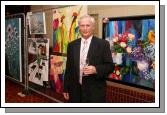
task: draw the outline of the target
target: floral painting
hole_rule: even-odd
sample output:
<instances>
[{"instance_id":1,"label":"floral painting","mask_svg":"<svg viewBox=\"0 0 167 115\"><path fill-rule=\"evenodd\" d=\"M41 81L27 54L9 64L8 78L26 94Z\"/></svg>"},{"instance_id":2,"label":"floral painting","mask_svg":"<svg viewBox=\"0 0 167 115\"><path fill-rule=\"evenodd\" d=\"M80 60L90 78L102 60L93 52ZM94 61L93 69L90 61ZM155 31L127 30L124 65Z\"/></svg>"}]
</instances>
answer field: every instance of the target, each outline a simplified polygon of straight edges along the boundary
<instances>
[{"instance_id":1,"label":"floral painting","mask_svg":"<svg viewBox=\"0 0 167 115\"><path fill-rule=\"evenodd\" d=\"M109 75L109 79L113 79L129 83L146 87L154 89L155 85L155 17L153 16L143 16L139 17L121 18L112 18L109 20L104 19L103 22L105 26L105 34L104 32L105 39L109 41L110 43L112 54L113 61L115 65L115 67L114 72Z\"/></svg>"},{"instance_id":2,"label":"floral painting","mask_svg":"<svg viewBox=\"0 0 167 115\"><path fill-rule=\"evenodd\" d=\"M54 55L50 55L50 73L49 78L50 76L50 81L51 89L57 93L62 93L63 91L63 85L64 77L66 62L66 57Z\"/></svg>"},{"instance_id":3,"label":"floral painting","mask_svg":"<svg viewBox=\"0 0 167 115\"><path fill-rule=\"evenodd\" d=\"M78 26L78 21L79 17L85 14L87 14L87 6L70 6L68 7L56 9L53 10L53 52L66 53L67 53L67 47L68 43L80 37Z\"/></svg>"},{"instance_id":4,"label":"floral painting","mask_svg":"<svg viewBox=\"0 0 167 115\"><path fill-rule=\"evenodd\" d=\"M8 67L9 71L10 78L11 77L18 81L22 82L22 68L21 70L22 66L21 61L22 60L21 57L21 18L14 18L12 19L6 19L5 22L5 56L7 61L7 65L6 66Z\"/></svg>"}]
</instances>

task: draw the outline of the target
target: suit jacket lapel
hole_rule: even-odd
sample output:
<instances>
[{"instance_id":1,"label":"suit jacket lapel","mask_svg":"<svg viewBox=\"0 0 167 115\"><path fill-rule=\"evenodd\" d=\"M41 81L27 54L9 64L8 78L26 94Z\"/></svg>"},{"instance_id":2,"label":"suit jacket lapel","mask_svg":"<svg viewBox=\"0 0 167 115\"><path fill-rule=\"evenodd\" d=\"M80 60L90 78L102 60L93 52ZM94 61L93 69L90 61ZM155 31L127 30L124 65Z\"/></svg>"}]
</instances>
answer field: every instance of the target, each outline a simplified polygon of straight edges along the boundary
<instances>
[{"instance_id":1,"label":"suit jacket lapel","mask_svg":"<svg viewBox=\"0 0 167 115\"><path fill-rule=\"evenodd\" d=\"M74 54L75 65L77 70L75 71L78 72L77 75L79 75L79 71L81 70L79 70L80 66L80 49L81 43L81 39L78 40L73 53L74 53L73 56Z\"/></svg>"},{"instance_id":2,"label":"suit jacket lapel","mask_svg":"<svg viewBox=\"0 0 167 115\"><path fill-rule=\"evenodd\" d=\"M93 56L95 52L94 51L95 46L96 48L95 42L94 42L96 38L92 37L92 38L89 48L88 52L87 57L89 60L90 65L92 61L92 56Z\"/></svg>"}]
</instances>

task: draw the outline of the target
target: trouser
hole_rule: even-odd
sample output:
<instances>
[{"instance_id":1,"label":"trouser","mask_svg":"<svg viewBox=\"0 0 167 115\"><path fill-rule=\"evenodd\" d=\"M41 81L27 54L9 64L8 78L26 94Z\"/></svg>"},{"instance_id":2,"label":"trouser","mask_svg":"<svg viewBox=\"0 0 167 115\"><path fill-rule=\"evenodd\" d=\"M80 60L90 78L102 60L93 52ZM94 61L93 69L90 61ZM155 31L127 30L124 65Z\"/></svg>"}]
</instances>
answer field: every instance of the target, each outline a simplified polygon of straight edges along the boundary
<instances>
[{"instance_id":1,"label":"trouser","mask_svg":"<svg viewBox=\"0 0 167 115\"><path fill-rule=\"evenodd\" d=\"M70 95L71 98L70 98L69 102L72 103L105 103L106 101L106 96L105 93L107 92L104 92L104 94L99 94L90 90L86 88L83 87L85 86L79 85L78 91L77 91ZM99 90L101 89L96 89Z\"/></svg>"}]
</instances>

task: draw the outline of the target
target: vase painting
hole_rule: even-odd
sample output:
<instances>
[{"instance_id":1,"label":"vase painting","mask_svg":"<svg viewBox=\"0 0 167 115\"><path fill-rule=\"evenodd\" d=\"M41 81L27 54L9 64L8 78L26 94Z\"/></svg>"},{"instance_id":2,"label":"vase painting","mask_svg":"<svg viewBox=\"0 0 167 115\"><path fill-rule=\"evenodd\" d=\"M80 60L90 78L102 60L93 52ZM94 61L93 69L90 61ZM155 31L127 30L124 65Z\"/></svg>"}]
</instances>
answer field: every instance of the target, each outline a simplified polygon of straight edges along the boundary
<instances>
[{"instance_id":1,"label":"vase painting","mask_svg":"<svg viewBox=\"0 0 167 115\"><path fill-rule=\"evenodd\" d=\"M122 53L113 53L112 55L113 61L115 64L120 65L122 64Z\"/></svg>"}]
</instances>

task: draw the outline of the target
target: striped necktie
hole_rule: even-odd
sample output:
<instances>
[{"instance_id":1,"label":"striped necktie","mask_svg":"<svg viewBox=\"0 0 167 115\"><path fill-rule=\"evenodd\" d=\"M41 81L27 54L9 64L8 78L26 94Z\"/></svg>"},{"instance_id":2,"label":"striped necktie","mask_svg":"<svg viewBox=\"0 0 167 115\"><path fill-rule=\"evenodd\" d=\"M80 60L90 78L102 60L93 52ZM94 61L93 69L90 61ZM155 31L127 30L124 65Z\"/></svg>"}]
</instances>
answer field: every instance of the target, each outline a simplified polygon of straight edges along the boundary
<instances>
[{"instance_id":1,"label":"striped necktie","mask_svg":"<svg viewBox=\"0 0 167 115\"><path fill-rule=\"evenodd\" d=\"M80 69L81 67L80 72L80 78L79 81L81 85L82 83L82 77L83 73L82 69L86 64L87 50L88 52L87 46L88 48L88 41L85 40L83 43L83 46L81 51L80 64Z\"/></svg>"}]
</instances>

